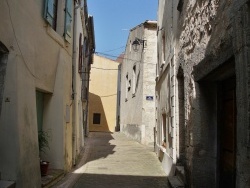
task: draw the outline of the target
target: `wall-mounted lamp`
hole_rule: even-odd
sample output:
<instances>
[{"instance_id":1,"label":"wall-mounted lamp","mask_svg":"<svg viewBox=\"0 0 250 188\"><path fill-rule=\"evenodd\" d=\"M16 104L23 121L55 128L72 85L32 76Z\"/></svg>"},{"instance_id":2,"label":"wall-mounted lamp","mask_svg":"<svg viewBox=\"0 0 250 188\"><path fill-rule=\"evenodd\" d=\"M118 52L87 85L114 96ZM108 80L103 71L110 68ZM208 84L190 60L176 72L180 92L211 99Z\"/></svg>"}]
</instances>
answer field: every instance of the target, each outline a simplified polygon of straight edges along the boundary
<instances>
[{"instance_id":1,"label":"wall-mounted lamp","mask_svg":"<svg viewBox=\"0 0 250 188\"><path fill-rule=\"evenodd\" d=\"M147 40L138 39L140 38L135 38L135 39L132 44L132 47L135 52L136 52L139 50L141 43L142 45L142 49L144 49L146 41Z\"/></svg>"}]
</instances>

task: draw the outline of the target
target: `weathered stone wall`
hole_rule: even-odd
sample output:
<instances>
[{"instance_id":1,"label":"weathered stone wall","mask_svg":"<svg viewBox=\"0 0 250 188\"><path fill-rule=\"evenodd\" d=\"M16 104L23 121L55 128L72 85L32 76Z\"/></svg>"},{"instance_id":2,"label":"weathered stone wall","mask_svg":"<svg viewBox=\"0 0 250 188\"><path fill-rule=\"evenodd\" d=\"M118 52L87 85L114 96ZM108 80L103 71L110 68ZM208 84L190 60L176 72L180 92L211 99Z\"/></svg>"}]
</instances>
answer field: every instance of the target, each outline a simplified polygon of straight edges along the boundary
<instances>
[{"instance_id":1,"label":"weathered stone wall","mask_svg":"<svg viewBox=\"0 0 250 188\"><path fill-rule=\"evenodd\" d=\"M7 52L1 52L1 45L0 48L0 115L1 117L1 113L3 98L4 84L6 83L4 83L6 72L7 64L7 60L8 56Z\"/></svg>"},{"instance_id":2,"label":"weathered stone wall","mask_svg":"<svg viewBox=\"0 0 250 188\"><path fill-rule=\"evenodd\" d=\"M249 113L250 109L249 100L249 56L250 52L249 48L250 24L250 0L232 0L228 1L212 0L193 0L187 1L159 0L158 19L158 61L157 66L156 89L157 100L156 107L156 129L157 152L163 151L165 159L162 162L164 168L167 173L171 174L171 168L176 162L185 167L187 179L187 184L191 187L217 187L219 182L219 167L218 162L220 157L219 150L221 137L218 130L220 125L219 102L220 82L229 78L236 80L236 104L237 108L236 143L237 152L236 157L236 168L235 170L237 187L249 187L250 177L249 169L250 165L248 161L250 144L249 127ZM173 131L173 135L166 135L172 137L173 149L170 148L170 142L166 141L167 147L163 150L161 146L163 133L162 122L162 114L166 114L167 118L171 117L171 129L167 131Z\"/></svg>"},{"instance_id":3,"label":"weathered stone wall","mask_svg":"<svg viewBox=\"0 0 250 188\"><path fill-rule=\"evenodd\" d=\"M200 63L205 58L217 59L225 49L227 49L231 43L231 28L229 16L230 6L230 1L224 1L224 2L215 0L209 1L197 1L184 2L183 11L181 12L179 25L180 29L179 47L178 52L179 63L183 70L184 77L185 97L185 103L186 145L186 164L187 174L191 187L198 187L206 185L206 187L216 187L216 179L214 175L216 172L216 147L216 137L217 133L216 122L216 104L216 100L212 101L216 96L215 86L211 85L199 85L195 80L193 73L194 66Z\"/></svg>"},{"instance_id":4,"label":"weathered stone wall","mask_svg":"<svg viewBox=\"0 0 250 188\"><path fill-rule=\"evenodd\" d=\"M126 50L124 56L124 60L121 66L121 87L120 124L120 130L130 137L144 144L148 145L153 146L154 139L154 122L155 114L154 110L155 102L155 97L154 92L155 82L153 81L155 78L156 51L156 22L147 21L141 24L130 30L130 33L128 38ZM139 46L138 52L134 50L132 45L136 38L144 40L144 46L142 42ZM152 100L147 100L146 98L147 96L152 97ZM135 73L132 71L135 70Z\"/></svg>"},{"instance_id":5,"label":"weathered stone wall","mask_svg":"<svg viewBox=\"0 0 250 188\"><path fill-rule=\"evenodd\" d=\"M156 36L156 28L154 27L152 28L146 28L144 32L145 32L145 36L147 36L147 46L145 49L143 65L143 92L142 99L143 103L142 120L142 125L145 126L145 135L143 139L143 143L147 145L149 145L153 147L154 143L154 138L155 116L155 84L156 68L155 70L157 56L156 43L157 43ZM147 97L152 97L152 100L148 100Z\"/></svg>"},{"instance_id":6,"label":"weathered stone wall","mask_svg":"<svg viewBox=\"0 0 250 188\"><path fill-rule=\"evenodd\" d=\"M179 155L179 132L176 130L179 130L178 114L178 110L176 100L176 75L175 71L176 67L176 54L175 56L177 38L178 34L178 27L177 22L179 14L177 10L178 1L167 0L165 1L159 1L158 20L158 33L157 37L158 47L158 60L157 65L156 88L156 98L157 96L156 105L156 150L159 156L163 154L162 165L165 171L169 175L174 175L174 171L176 162ZM166 146L162 147L164 140Z\"/></svg>"},{"instance_id":7,"label":"weathered stone wall","mask_svg":"<svg viewBox=\"0 0 250 188\"><path fill-rule=\"evenodd\" d=\"M250 171L249 173L250 165L249 157L250 155L250 138L249 134L250 130L249 123L250 125L250 114L249 116L250 108L249 102L250 100L249 96L250 90L250 86L249 82L250 78L250 48L249 50L250 44L250 1L242 1L237 2L235 1L233 5L231 17L233 22L233 45L235 57L236 65L236 85L237 115L237 145L236 168L237 166L236 175L236 183L238 187L250 187ZM245 3L248 2L248 4Z\"/></svg>"},{"instance_id":8,"label":"weathered stone wall","mask_svg":"<svg viewBox=\"0 0 250 188\"><path fill-rule=\"evenodd\" d=\"M235 59L235 68L232 68L236 75L236 83L237 87L236 91L237 99L237 152L236 181L237 187L246 187L249 175L246 169L249 165L245 158L247 151L247 145L244 144L248 137L245 132L248 128L249 116L247 113L249 106L244 105L249 103L249 96L247 95L249 87L247 80L249 77L247 70L249 59L249 49L247 40L249 36L249 5L245 4L247 1L224 1L214 0L208 1L192 0L184 3L182 11L179 18L179 45L177 49L178 59L177 66L179 63L183 70L185 93L185 102L186 150L186 166L188 178L191 187L216 187L217 180L215 175L217 174L217 160L218 155L217 150L217 109L216 102L217 90L216 81L220 79L225 79L227 75L217 75L207 84L200 82L214 71L221 67L224 63L229 61L231 58Z\"/></svg>"}]
</instances>

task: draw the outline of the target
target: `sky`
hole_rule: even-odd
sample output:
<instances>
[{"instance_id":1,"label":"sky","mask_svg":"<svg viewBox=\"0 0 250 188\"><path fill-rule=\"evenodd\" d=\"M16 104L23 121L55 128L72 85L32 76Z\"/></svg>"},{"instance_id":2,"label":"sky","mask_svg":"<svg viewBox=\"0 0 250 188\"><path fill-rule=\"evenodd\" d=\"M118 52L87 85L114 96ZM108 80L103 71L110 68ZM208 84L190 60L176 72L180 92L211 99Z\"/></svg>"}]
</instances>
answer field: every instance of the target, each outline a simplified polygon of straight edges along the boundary
<instances>
[{"instance_id":1,"label":"sky","mask_svg":"<svg viewBox=\"0 0 250 188\"><path fill-rule=\"evenodd\" d=\"M96 47L96 51L99 55L106 54L108 58L114 59L126 50L125 49L129 33L129 30L138 25L148 20L156 20L157 16L158 0L87 0L88 10L88 14L92 15L94 19L95 41Z\"/></svg>"}]
</instances>

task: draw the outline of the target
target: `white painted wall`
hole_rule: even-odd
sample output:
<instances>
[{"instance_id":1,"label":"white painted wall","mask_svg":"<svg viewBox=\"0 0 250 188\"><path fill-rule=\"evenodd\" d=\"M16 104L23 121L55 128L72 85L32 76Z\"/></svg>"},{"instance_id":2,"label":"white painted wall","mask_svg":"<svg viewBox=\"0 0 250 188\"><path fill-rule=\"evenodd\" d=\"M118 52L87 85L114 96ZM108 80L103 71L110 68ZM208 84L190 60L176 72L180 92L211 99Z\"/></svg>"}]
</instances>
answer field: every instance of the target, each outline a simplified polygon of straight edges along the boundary
<instances>
[{"instance_id":1,"label":"white painted wall","mask_svg":"<svg viewBox=\"0 0 250 188\"><path fill-rule=\"evenodd\" d=\"M0 41L8 48L9 52L7 66L5 88L3 96L2 112L0 118L0 171L2 180L11 180L16 181L18 187L41 187L41 182L39 161L38 140L36 105L36 89L45 93L44 104L44 113L43 128L50 131L50 148L45 155L40 156L45 160L50 161L50 168L54 168L63 169L67 172L72 166L73 161L72 146L72 128L73 122L76 127L76 154L79 154L80 150L83 145L82 111L81 94L81 80L77 67L75 67L76 77L75 83L77 88L75 98L77 111L73 111L72 100L72 57L73 41L65 41L63 35L64 14L61 12L57 13L59 18L57 32L48 25L43 18L43 5L44 1L26 0L22 1L13 0L3 1L0 2L0 15L1 19L0 36ZM77 45L79 44L79 33L83 33L86 37L86 31L83 32L82 22L80 14L80 8L77 11ZM68 105L70 112L70 120L67 122L66 113L66 108ZM59 2L59 9L63 10L64 0ZM79 46L77 46L76 57L78 57ZM73 121L73 113L77 114ZM76 61L78 66L78 59Z\"/></svg>"},{"instance_id":2,"label":"white painted wall","mask_svg":"<svg viewBox=\"0 0 250 188\"><path fill-rule=\"evenodd\" d=\"M156 53L156 28L156 24L149 21L141 24L130 30L130 33L127 42L124 60L121 66L121 104L120 113L121 117L120 126L120 130L123 132L129 137L149 146L153 146L154 139L153 138L153 130L155 125L154 121L155 117L155 112L154 108L155 104L155 97L154 93L155 81L154 83L155 75ZM140 49L136 52L132 49L132 44L136 37L143 40L146 40L145 47L143 50L140 44ZM135 93L133 96L133 67L136 66L136 77L138 80L138 85ZM130 82L131 80L131 89L126 88L126 76ZM153 96L153 101L146 100L146 96ZM127 100L126 97L126 89L127 91Z\"/></svg>"},{"instance_id":3,"label":"white painted wall","mask_svg":"<svg viewBox=\"0 0 250 188\"><path fill-rule=\"evenodd\" d=\"M163 157L162 161L162 165L166 173L173 176L176 161L176 157L178 149L178 132L175 131L178 130L177 114L176 110L176 64L175 66L176 58L175 50L176 46L176 35L178 35L177 30L176 20L178 19L179 14L177 10L178 1L170 0L160 0L158 8L158 29L159 29L157 38L158 56L157 67L156 90L156 95L157 99L156 106L156 127L157 131L156 138L156 152ZM164 114L166 115L166 143L167 147L163 148L162 146L164 138L163 122ZM164 41L164 34L165 36L165 44Z\"/></svg>"}]
</instances>

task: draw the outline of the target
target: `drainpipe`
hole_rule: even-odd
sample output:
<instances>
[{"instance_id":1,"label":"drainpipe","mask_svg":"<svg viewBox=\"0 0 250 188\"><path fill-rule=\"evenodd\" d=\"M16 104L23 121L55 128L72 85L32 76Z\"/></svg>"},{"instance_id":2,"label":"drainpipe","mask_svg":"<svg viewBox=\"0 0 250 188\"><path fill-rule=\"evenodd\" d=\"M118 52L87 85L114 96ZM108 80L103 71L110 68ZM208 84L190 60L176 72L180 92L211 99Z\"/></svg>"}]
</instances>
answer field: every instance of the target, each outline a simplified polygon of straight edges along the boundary
<instances>
[{"instance_id":1,"label":"drainpipe","mask_svg":"<svg viewBox=\"0 0 250 188\"><path fill-rule=\"evenodd\" d=\"M77 73L76 69L77 65L77 57L76 59L77 51L77 45L76 47L77 41L77 9L81 6L79 5L76 6L76 3L74 3L74 8L73 29L73 48L72 67L72 93L73 107L73 111L72 130L72 140L73 144L72 149L73 154L72 158L74 167L76 164L76 154L77 146L76 129L77 123L76 125L77 113L77 104L76 81Z\"/></svg>"},{"instance_id":2,"label":"drainpipe","mask_svg":"<svg viewBox=\"0 0 250 188\"><path fill-rule=\"evenodd\" d=\"M174 46L175 48L174 41L174 37L175 39L174 34L174 0L172 0L172 12L171 16L172 14L171 23L172 21L171 26L171 40L170 45L171 43L170 51L171 49L170 55L173 57L173 61L176 61L174 59L175 59L174 52L175 54ZM177 147L180 147L178 146L177 145L177 139L176 132L177 134L176 129L177 131L176 126L176 117L174 114L174 127L172 124L173 128L173 134L175 135L173 140L171 141L173 141L173 145L175 149L174 148L173 155L173 161L176 165L177 161ZM175 78L175 63L174 65L174 66L172 70L171 71ZM174 98L176 104L175 89L176 90L174 86ZM173 107L174 113L175 115L176 113L175 114L176 111L176 107ZM173 83L170 84L176 85L175 82L176 82L174 78ZM172 63L171 61L170 63ZM176 62L172 62L174 63Z\"/></svg>"},{"instance_id":3,"label":"drainpipe","mask_svg":"<svg viewBox=\"0 0 250 188\"><path fill-rule=\"evenodd\" d=\"M87 83L86 99L86 106L85 121L86 119L85 124L86 122L85 127L85 136L88 137L89 133L88 119L89 107L89 88L90 74L90 70L89 66L91 65L88 66L87 75L88 75L87 80L88 80ZM89 62L88 63L89 65Z\"/></svg>"}]
</instances>

